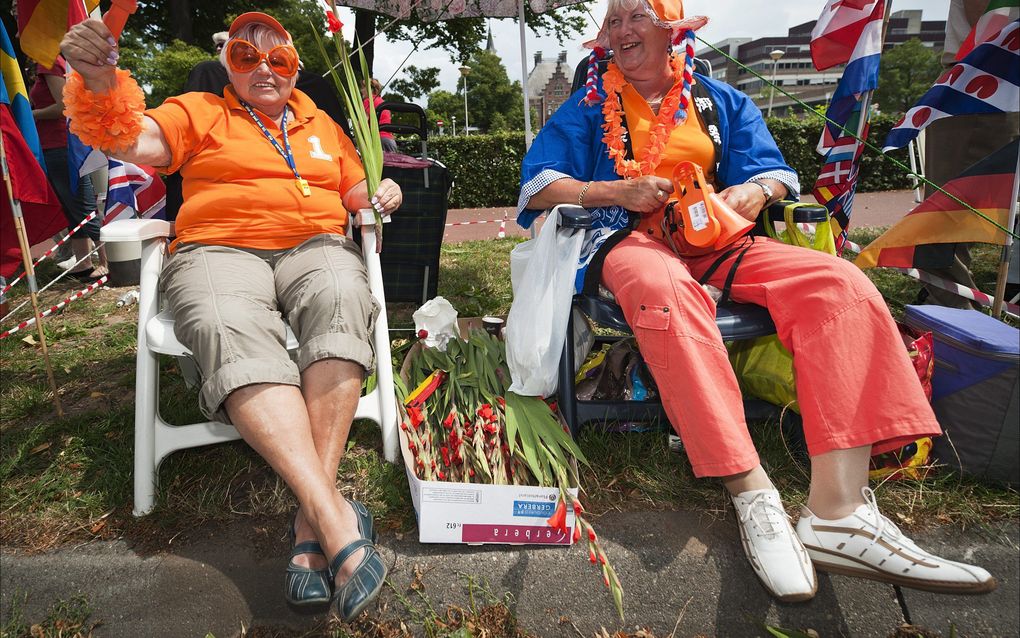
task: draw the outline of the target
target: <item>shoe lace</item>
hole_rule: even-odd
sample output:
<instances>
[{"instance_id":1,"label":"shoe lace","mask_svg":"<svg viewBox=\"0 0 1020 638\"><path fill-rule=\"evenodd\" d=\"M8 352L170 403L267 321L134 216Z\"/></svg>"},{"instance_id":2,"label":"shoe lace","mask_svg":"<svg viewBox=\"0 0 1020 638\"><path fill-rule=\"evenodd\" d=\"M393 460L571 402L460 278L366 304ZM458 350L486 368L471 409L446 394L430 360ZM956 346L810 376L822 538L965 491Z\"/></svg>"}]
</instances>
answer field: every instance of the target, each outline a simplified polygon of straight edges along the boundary
<instances>
[{"instance_id":1,"label":"shoe lace","mask_svg":"<svg viewBox=\"0 0 1020 638\"><path fill-rule=\"evenodd\" d=\"M759 493L750 500L747 510L740 517L741 523L751 522L754 527L759 530L762 535L771 540L778 535L782 525L783 518L788 517L785 511L772 503L767 501L765 493Z\"/></svg>"},{"instance_id":2,"label":"shoe lace","mask_svg":"<svg viewBox=\"0 0 1020 638\"><path fill-rule=\"evenodd\" d=\"M896 524L882 514L879 510L874 492L868 486L862 488L861 493L865 500L865 503L876 522L873 537L868 547L874 546L885 536L887 536L896 541L903 535Z\"/></svg>"}]
</instances>

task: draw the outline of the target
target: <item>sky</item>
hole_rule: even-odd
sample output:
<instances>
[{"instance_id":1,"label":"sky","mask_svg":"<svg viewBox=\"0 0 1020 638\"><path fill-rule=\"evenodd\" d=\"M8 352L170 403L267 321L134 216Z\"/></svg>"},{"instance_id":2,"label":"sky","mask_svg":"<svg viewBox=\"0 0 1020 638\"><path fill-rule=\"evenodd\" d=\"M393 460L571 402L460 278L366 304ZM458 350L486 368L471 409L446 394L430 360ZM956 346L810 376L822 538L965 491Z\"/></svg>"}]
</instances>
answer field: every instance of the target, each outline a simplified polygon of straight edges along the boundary
<instances>
[{"instance_id":1,"label":"sky","mask_svg":"<svg viewBox=\"0 0 1020 638\"><path fill-rule=\"evenodd\" d=\"M825 3L821 0L689 0L685 4L686 14L691 15L707 12L710 22L697 33L710 43L733 37L760 37L785 35L790 27L818 18ZM390 41L383 36L377 42L374 69L376 77L384 84L402 65L411 64L421 67L440 67L440 88L453 91L460 80L458 66L444 50L417 51L404 63L405 58L412 49L411 43ZM521 80L520 30L516 21L509 19L490 19L497 54L501 57L511 80ZM564 49L571 63L576 64L587 52L579 45L596 34L599 26L593 22L587 32L561 44L555 37L540 37L528 29L526 35L528 69L532 68L534 52L541 50L546 58L553 58ZM923 20L946 20L949 0L887 0L893 11L908 9L924 9ZM344 33L350 39L353 34L353 16L348 9L341 9L341 19L345 25ZM603 18L607 0L596 0L591 12L599 22Z\"/></svg>"}]
</instances>

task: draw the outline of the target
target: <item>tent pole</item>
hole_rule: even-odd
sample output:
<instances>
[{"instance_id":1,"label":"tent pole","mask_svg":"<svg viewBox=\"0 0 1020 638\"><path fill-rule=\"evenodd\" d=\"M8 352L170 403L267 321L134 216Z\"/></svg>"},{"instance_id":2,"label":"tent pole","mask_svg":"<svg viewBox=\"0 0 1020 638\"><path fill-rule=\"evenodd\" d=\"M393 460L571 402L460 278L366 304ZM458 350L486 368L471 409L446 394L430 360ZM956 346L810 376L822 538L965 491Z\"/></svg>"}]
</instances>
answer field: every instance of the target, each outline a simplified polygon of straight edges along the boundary
<instances>
[{"instance_id":1,"label":"tent pole","mask_svg":"<svg viewBox=\"0 0 1020 638\"><path fill-rule=\"evenodd\" d=\"M53 403L57 416L62 418L64 413L57 389L38 303L38 288L20 202L15 196L2 135L0 135L0 169L11 207L18 239L37 330L39 338L49 385L52 392Z\"/></svg>"},{"instance_id":2,"label":"tent pole","mask_svg":"<svg viewBox=\"0 0 1020 638\"><path fill-rule=\"evenodd\" d=\"M1000 264L997 280L992 311L992 317L1001 318L1006 285L1007 281L1010 252L1013 245L1013 238L1009 233L1005 233L1005 242L1002 248ZM1017 165L1015 170L1008 217L1005 227L1014 230L1016 222L1018 209L1018 195L1020 195L1020 152L1018 152Z\"/></svg>"},{"instance_id":3,"label":"tent pole","mask_svg":"<svg viewBox=\"0 0 1020 638\"><path fill-rule=\"evenodd\" d=\"M528 85L527 58L526 31L526 24L524 0L518 0L518 13L520 29L520 48L522 80L522 90L524 105L525 145L525 150L530 149L533 137L531 124Z\"/></svg>"}]
</instances>

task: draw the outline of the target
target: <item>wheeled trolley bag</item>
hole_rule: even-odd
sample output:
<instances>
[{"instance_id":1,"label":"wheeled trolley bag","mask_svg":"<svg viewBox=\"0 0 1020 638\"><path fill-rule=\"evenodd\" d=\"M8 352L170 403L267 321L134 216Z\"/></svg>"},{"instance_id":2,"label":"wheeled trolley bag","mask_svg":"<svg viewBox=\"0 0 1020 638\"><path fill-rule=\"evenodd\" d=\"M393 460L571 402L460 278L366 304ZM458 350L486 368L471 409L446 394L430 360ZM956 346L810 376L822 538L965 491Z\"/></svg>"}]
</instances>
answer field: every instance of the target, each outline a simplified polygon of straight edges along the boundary
<instances>
[{"instance_id":1,"label":"wheeled trolley bag","mask_svg":"<svg viewBox=\"0 0 1020 638\"><path fill-rule=\"evenodd\" d=\"M421 157L417 158L398 153L384 153L383 177L392 179L402 188L404 202L384 227L381 257L381 264L387 301L423 303L437 294L440 253L446 222L450 189L452 184L448 168L427 156L427 122L424 110L415 104L384 102L377 107L377 111L388 110L393 114L404 113L414 115L418 124L391 123L380 128L391 133L417 136L421 144Z\"/></svg>"}]
</instances>

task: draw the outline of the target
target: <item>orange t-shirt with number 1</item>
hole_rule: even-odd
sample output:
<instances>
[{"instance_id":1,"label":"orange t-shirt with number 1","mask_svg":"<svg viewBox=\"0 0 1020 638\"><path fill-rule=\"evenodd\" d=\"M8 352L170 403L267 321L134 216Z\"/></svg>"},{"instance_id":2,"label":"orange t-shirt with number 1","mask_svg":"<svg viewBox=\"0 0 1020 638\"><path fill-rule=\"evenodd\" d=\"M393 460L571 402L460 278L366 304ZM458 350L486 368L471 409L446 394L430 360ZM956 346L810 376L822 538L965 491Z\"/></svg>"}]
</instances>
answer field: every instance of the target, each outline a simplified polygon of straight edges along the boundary
<instances>
[{"instance_id":1,"label":"orange t-shirt with number 1","mask_svg":"<svg viewBox=\"0 0 1020 638\"><path fill-rule=\"evenodd\" d=\"M169 174L179 170L183 179L183 203L175 223L176 238L170 250L181 242L275 250L292 248L320 233L346 234L348 218L340 197L366 177L356 149L339 126L305 94L295 88L288 103L294 117L288 117L287 131L298 174L309 183L311 195L304 197L287 162L244 109L232 87L227 87L222 98L210 93L190 93L167 99L162 105L144 113L158 124L171 151L170 165L158 169ZM282 131L268 117L260 116L264 126L284 149Z\"/></svg>"}]
</instances>

